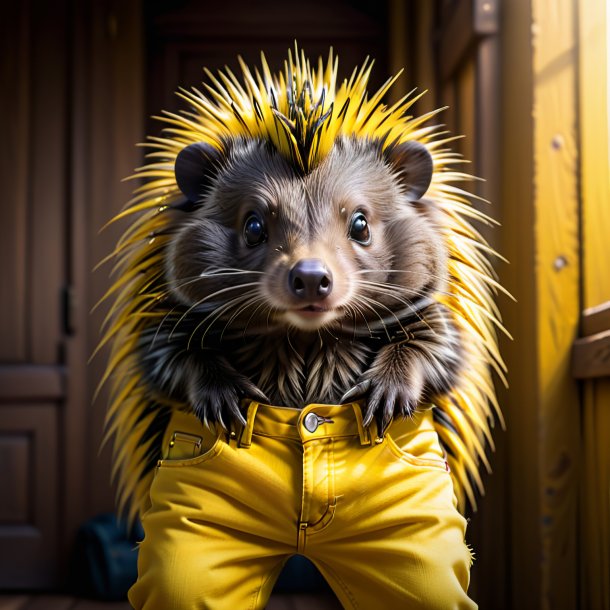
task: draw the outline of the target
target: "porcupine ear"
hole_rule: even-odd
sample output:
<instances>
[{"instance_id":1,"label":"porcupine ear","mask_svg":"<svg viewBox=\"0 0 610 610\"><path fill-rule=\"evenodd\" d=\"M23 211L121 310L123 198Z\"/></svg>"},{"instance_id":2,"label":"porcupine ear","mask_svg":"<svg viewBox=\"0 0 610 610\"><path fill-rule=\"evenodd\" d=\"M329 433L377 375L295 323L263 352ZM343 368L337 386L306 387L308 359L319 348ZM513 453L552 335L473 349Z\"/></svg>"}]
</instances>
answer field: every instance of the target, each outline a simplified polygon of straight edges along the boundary
<instances>
[{"instance_id":1,"label":"porcupine ear","mask_svg":"<svg viewBox=\"0 0 610 610\"><path fill-rule=\"evenodd\" d=\"M384 155L392 167L398 171L399 178L405 190L405 194L410 201L419 200L429 188L433 173L433 161L428 149L421 143L414 141L407 141L390 147L385 151Z\"/></svg>"},{"instance_id":2,"label":"porcupine ear","mask_svg":"<svg viewBox=\"0 0 610 610\"><path fill-rule=\"evenodd\" d=\"M200 202L206 187L217 173L222 154L217 148L205 142L197 142L186 147L176 156L175 167L175 176L178 187L191 203L196 204Z\"/></svg>"}]
</instances>

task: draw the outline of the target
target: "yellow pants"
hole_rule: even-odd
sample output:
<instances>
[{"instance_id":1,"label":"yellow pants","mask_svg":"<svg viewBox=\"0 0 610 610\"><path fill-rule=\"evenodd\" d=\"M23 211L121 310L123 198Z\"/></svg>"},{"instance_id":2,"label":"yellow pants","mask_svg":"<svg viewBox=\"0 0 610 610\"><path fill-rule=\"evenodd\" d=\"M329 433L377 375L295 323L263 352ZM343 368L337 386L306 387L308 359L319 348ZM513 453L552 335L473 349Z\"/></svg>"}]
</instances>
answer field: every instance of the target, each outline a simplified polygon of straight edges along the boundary
<instances>
[{"instance_id":1,"label":"yellow pants","mask_svg":"<svg viewBox=\"0 0 610 610\"><path fill-rule=\"evenodd\" d=\"M135 609L158 610L252 610L264 608L284 563L295 552L307 556L319 569L345 608L364 609L445 610L477 607L466 595L471 557L464 540L466 522L456 509L451 478L428 410L412 419L394 422L383 438L377 438L374 428L363 428L360 405L309 405L302 410L250 403L247 426L230 434L212 434L192 415L176 413L166 436L167 458L160 461L150 492L152 505L143 518L145 537L139 549L139 578L128 594Z\"/></svg>"}]
</instances>

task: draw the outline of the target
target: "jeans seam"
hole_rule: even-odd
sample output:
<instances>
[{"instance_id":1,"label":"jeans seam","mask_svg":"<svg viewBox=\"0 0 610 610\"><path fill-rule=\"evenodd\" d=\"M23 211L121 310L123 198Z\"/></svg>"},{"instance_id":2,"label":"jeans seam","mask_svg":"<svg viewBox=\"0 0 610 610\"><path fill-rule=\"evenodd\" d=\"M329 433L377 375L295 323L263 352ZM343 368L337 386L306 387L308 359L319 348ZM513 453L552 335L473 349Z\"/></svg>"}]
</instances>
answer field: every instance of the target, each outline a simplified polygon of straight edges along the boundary
<instances>
[{"instance_id":1,"label":"jeans seam","mask_svg":"<svg viewBox=\"0 0 610 610\"><path fill-rule=\"evenodd\" d=\"M339 585L348 598L354 610L358 610L359 606L356 600L351 591L344 582L328 564L324 563L324 568L334 579Z\"/></svg>"}]
</instances>

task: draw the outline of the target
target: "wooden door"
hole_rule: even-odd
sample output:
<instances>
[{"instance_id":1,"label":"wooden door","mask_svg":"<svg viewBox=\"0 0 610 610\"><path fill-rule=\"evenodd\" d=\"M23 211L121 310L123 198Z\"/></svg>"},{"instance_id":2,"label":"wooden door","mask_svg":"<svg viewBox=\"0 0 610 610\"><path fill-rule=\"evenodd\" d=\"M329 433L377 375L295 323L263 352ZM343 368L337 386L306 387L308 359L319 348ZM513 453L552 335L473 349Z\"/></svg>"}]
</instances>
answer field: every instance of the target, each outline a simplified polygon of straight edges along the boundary
<instances>
[{"instance_id":1,"label":"wooden door","mask_svg":"<svg viewBox=\"0 0 610 610\"><path fill-rule=\"evenodd\" d=\"M105 0L93 3L29 1L8 3L4 8L0 40L2 51L1 114L4 126L0 170L0 262L0 488L0 589L57 589L65 580L69 554L75 531L86 518L113 507L107 454L100 461L99 452L105 408L104 396L93 404L94 392L104 366L102 357L89 368L87 362L99 338L100 310L91 318L88 313L110 284L105 271L92 276L92 268L109 252L118 237L115 230L98 237L100 228L119 210L133 188L120 182L142 159L134 144L143 139L144 112L140 87L143 77L140 48L143 19L139 0Z\"/></svg>"},{"instance_id":2,"label":"wooden door","mask_svg":"<svg viewBox=\"0 0 610 610\"><path fill-rule=\"evenodd\" d=\"M0 538L0 587L41 587L53 585L57 577L56 558L59 547L58 527L60 491L60 429L65 393L63 338L67 332L65 315L69 302L67 267L67 196L65 148L67 144L65 2L57 2L50 6L34 3L8 3L4 8L1 42L3 63L2 113L4 125L0 174L1 191L0 256L2 267L0 278Z\"/></svg>"}]
</instances>

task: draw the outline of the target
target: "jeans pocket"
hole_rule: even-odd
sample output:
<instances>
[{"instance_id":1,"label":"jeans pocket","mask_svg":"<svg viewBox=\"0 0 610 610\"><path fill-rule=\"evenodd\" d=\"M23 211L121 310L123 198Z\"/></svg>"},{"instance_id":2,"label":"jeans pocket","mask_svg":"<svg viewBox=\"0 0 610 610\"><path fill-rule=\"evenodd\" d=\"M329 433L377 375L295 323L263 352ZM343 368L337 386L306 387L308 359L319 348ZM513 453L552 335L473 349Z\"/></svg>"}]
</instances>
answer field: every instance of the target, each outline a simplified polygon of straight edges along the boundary
<instances>
[{"instance_id":1,"label":"jeans pocket","mask_svg":"<svg viewBox=\"0 0 610 610\"><path fill-rule=\"evenodd\" d=\"M413 466L421 468L431 468L448 472L449 468L444 451L441 446L438 436L433 426L431 412L418 414L412 419L398 420L391 425L385 436L388 447L394 456Z\"/></svg>"},{"instance_id":2,"label":"jeans pocket","mask_svg":"<svg viewBox=\"0 0 610 610\"><path fill-rule=\"evenodd\" d=\"M163 457L158 463L158 468L175 467L180 467L199 464L215 457L221 452L224 441L224 436L220 430L211 429L203 425L194 415L186 413L175 413L163 438Z\"/></svg>"}]
</instances>

